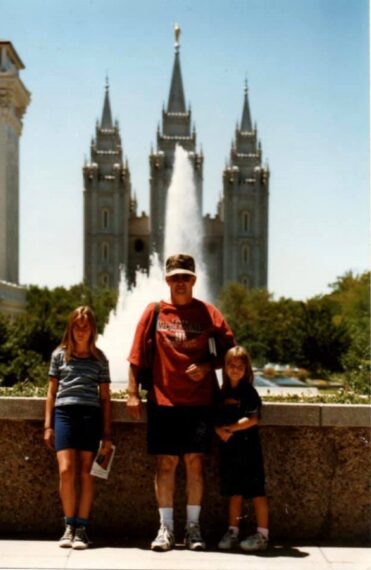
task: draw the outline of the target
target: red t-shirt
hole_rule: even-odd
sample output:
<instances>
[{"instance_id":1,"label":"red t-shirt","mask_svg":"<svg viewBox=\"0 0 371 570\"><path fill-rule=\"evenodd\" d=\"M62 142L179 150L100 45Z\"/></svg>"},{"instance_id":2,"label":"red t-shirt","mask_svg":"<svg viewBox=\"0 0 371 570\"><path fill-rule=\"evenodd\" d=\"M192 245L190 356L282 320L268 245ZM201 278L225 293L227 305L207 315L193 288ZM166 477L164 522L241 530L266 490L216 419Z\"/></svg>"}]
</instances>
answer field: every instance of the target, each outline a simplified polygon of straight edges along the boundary
<instances>
[{"instance_id":1,"label":"red t-shirt","mask_svg":"<svg viewBox=\"0 0 371 570\"><path fill-rule=\"evenodd\" d=\"M213 388L216 382L215 371L211 370L201 381L195 381L189 378L185 371L190 365L211 362L213 367L222 367L225 352L234 345L233 333L220 312L214 306L193 298L189 304L176 306L164 301L160 302L157 324L155 353L153 367L153 377L154 389L151 395L158 405L171 406L186 406L211 405L213 396ZM131 364L145 368L145 356L143 348L150 329L150 324L153 314L154 304L150 303L146 308L137 326L133 344L128 359ZM217 349L217 358L210 357L209 338L214 338Z\"/></svg>"}]
</instances>

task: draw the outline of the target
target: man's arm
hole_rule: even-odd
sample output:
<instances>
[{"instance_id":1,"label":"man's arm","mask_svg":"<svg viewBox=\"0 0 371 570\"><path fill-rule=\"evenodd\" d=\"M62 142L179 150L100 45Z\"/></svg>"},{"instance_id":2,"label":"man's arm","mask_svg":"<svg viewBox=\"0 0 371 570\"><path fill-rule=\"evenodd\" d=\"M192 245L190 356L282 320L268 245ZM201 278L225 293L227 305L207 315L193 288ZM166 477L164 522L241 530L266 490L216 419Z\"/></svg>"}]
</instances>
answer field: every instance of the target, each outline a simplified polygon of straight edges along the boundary
<instances>
[{"instance_id":1,"label":"man's arm","mask_svg":"<svg viewBox=\"0 0 371 570\"><path fill-rule=\"evenodd\" d=\"M129 367L128 388L128 399L126 404L128 412L131 418L138 420L141 418L141 408L142 408L140 396L139 397L138 377L139 367L132 364L131 363Z\"/></svg>"},{"instance_id":2,"label":"man's arm","mask_svg":"<svg viewBox=\"0 0 371 570\"><path fill-rule=\"evenodd\" d=\"M129 415L134 419L139 420L141 416L141 402L139 394L138 376L140 368L148 368L147 355L144 349L147 348L145 340L151 335L150 329L152 321L154 317L154 308L156 304L152 303L147 306L138 323L136 328L132 346L128 358L130 364L128 374L128 399L126 404Z\"/></svg>"}]
</instances>

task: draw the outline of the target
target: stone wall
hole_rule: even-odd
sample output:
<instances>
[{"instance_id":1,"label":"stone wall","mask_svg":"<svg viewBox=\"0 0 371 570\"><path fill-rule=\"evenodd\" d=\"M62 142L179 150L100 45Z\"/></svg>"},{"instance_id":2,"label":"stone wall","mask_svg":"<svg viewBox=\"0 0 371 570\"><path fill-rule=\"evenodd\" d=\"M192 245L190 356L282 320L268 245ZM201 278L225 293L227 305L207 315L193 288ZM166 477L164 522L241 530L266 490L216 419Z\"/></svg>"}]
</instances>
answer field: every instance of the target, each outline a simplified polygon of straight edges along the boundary
<instances>
[{"instance_id":1,"label":"stone wall","mask_svg":"<svg viewBox=\"0 0 371 570\"><path fill-rule=\"evenodd\" d=\"M265 404L261 426L261 435L264 452L270 513L271 538L319 540L336 539L356 540L369 538L371 517L368 484L370 472L370 406L295 404L273 404ZM0 447L2 460L0 464L0 533L37 533L54 536L60 532L62 513L58 495L58 481L55 455L44 447L42 437L44 399L34 398L0 398ZM145 421L133 422L128 417L123 401L114 401L113 439L117 446L117 454L109 481L97 481L93 517L92 534L108 534L119 537L154 536L158 522L153 487L154 459L146 454ZM206 490L202 515L206 537L214 537L223 532L226 524L227 504L219 495L217 444L206 462ZM178 535L182 532L184 521L184 472L180 465L175 507ZM247 531L254 530L253 513L248 506L243 523Z\"/></svg>"}]
</instances>

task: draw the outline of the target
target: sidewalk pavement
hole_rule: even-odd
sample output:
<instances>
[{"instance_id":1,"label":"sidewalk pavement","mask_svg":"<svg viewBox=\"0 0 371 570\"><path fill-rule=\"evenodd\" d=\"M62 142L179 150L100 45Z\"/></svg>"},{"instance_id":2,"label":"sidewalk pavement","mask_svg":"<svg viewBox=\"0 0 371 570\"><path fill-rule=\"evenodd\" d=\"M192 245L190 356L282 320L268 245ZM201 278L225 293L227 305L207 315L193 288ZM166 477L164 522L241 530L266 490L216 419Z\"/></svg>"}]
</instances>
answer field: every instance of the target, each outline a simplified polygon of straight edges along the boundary
<instances>
[{"instance_id":1,"label":"sidewalk pavement","mask_svg":"<svg viewBox=\"0 0 371 570\"><path fill-rule=\"evenodd\" d=\"M81 551L59 548L55 541L45 540L9 540L0 540L0 570L54 570L58 569L83 570L371 570L371 550L366 547L346 547L326 545L291 545L275 543L266 551L258 554L246 554L238 552L226 553L213 549L206 552L191 552L178 545L176 549L165 553L156 553L149 550L147 544L130 543L95 542L89 550Z\"/></svg>"}]
</instances>

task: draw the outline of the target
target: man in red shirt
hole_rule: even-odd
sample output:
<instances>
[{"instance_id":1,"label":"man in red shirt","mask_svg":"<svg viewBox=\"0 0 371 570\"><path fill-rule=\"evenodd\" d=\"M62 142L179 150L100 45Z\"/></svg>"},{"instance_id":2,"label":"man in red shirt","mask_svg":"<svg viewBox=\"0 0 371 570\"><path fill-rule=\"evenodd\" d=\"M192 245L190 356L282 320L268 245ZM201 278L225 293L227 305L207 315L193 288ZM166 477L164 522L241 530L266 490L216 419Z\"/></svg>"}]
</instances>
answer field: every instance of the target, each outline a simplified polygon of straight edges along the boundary
<instances>
[{"instance_id":1,"label":"man in red shirt","mask_svg":"<svg viewBox=\"0 0 371 570\"><path fill-rule=\"evenodd\" d=\"M214 369L222 366L224 354L234 343L232 332L217 308L193 297L193 288L196 281L194 258L186 254L178 254L168 258L166 262L166 281L170 290L170 300L159 302L152 367L153 385L148 394L147 415L147 438L148 452L156 456L155 488L160 517L160 529L150 548L157 551L170 550L175 544L173 530L173 499L175 487L175 472L180 457L184 458L186 475L187 509L187 522L185 534L185 545L192 550L205 550L205 543L200 533L199 520L203 490L203 456L210 448L213 429L212 420L212 406L218 385ZM138 324L129 357L128 411L135 420L141 417L141 404L138 388L138 374L141 368L146 368L146 348L155 312L155 304L151 303L145 310Z\"/></svg>"}]
</instances>

